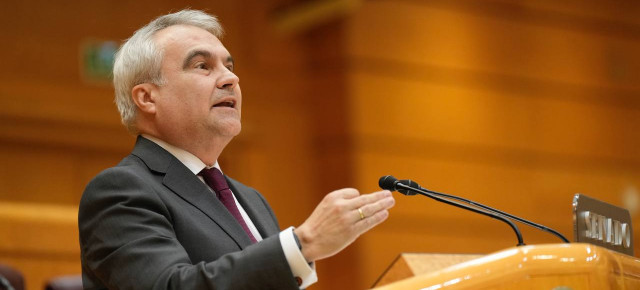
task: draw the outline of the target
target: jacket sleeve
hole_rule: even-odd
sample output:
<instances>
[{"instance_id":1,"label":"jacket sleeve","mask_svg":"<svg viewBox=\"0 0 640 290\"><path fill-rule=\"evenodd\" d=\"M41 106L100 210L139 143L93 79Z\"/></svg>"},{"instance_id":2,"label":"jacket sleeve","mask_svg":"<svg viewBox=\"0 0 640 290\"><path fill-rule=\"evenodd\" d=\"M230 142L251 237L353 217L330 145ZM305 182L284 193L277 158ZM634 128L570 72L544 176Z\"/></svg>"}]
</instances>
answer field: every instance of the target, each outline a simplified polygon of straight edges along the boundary
<instances>
[{"instance_id":1,"label":"jacket sleeve","mask_svg":"<svg viewBox=\"0 0 640 290\"><path fill-rule=\"evenodd\" d=\"M269 237L240 251L225 254L216 260L193 264L173 230L171 213L146 179L137 174L135 168L117 167L105 171L96 177L86 188L80 203L78 218L83 269L83 281L85 289L99 289L103 288L116 289L298 289L281 247L278 235ZM202 247L215 247L215 244L203 244Z\"/></svg>"}]
</instances>

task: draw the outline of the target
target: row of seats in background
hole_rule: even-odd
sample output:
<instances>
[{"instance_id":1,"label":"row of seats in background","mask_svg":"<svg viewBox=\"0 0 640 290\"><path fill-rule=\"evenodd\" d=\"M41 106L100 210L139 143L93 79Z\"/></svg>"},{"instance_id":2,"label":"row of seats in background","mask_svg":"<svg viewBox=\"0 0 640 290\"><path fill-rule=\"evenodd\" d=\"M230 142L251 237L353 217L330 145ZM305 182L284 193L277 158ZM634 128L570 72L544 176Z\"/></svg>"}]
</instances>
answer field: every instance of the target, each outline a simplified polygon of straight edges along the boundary
<instances>
[{"instance_id":1,"label":"row of seats in background","mask_svg":"<svg viewBox=\"0 0 640 290\"><path fill-rule=\"evenodd\" d=\"M0 263L0 290L26 290L23 276L21 272L9 266ZM71 276L67 276L55 277L48 281L44 287L47 290L83 290L81 275L73 275Z\"/></svg>"}]
</instances>

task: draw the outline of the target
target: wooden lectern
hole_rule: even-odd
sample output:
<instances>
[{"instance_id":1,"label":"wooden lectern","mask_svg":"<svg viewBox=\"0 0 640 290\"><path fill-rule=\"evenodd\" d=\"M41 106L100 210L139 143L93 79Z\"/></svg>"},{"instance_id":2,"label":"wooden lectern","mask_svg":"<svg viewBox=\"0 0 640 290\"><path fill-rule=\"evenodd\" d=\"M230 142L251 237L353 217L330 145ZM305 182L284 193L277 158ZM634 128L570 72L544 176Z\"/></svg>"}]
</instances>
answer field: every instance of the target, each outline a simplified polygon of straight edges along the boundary
<instances>
[{"instance_id":1,"label":"wooden lectern","mask_svg":"<svg viewBox=\"0 0 640 290\"><path fill-rule=\"evenodd\" d=\"M430 290L441 289L536 289L563 290L590 289L640 289L640 259L590 244L576 243L574 244L555 244L514 247L487 256L463 255L402 254L385 272L374 286L379 290L414 289ZM445 268L433 271L431 270L434 265L455 263L464 260L468 260Z\"/></svg>"}]
</instances>

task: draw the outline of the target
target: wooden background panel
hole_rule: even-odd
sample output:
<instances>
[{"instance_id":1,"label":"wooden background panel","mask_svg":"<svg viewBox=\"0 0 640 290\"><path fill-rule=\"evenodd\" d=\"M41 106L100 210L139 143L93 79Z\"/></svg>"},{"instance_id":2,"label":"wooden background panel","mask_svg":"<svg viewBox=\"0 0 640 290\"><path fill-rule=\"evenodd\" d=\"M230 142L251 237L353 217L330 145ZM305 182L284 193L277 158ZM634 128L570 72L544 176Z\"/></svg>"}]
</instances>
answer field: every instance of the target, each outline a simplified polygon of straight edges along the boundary
<instances>
[{"instance_id":1,"label":"wooden background panel","mask_svg":"<svg viewBox=\"0 0 640 290\"><path fill-rule=\"evenodd\" d=\"M503 1L406 1L371 1L347 22L347 53L349 57L350 124L353 149L354 183L364 191L376 189L378 177L388 174L416 180L424 187L463 196L551 227L573 240L571 203L574 193L582 193L630 209L634 221L639 220L636 197L640 176L640 156L637 149L640 144L640 109L637 73L640 60L634 52L638 47L638 28L632 21L617 27L612 11L621 11L618 4L611 9L581 8L564 3L556 5L537 1L515 4ZM488 253L515 245L515 238L507 225L421 197L407 197L397 194L397 203L388 221L358 242L363 269L362 284L372 283L399 252L421 252ZM525 242L532 244L559 242L556 237L522 225ZM640 237L635 230L633 239Z\"/></svg>"},{"instance_id":2,"label":"wooden background panel","mask_svg":"<svg viewBox=\"0 0 640 290\"><path fill-rule=\"evenodd\" d=\"M640 108L582 102L549 96L534 97L513 95L466 86L463 81L457 86L445 85L373 75L365 71L357 71L351 75L352 107L351 122L354 133L383 138L396 137L406 141L434 140L455 144L493 147L497 150L521 150L529 154L535 153L594 158L606 158L637 163L640 159L637 148L640 144L640 137L636 133L640 127Z\"/></svg>"},{"instance_id":3,"label":"wooden background panel","mask_svg":"<svg viewBox=\"0 0 640 290\"><path fill-rule=\"evenodd\" d=\"M2 200L36 201L45 202L62 202L70 204L79 202L79 194L74 174L73 165L73 160L69 159L69 155L63 155L58 153L45 152L40 148L36 151L13 148L9 153L3 152L2 156L3 162L1 183L0 190ZM66 193L62 196L55 193L56 191ZM20 171L20 175L15 173Z\"/></svg>"},{"instance_id":4,"label":"wooden background panel","mask_svg":"<svg viewBox=\"0 0 640 290\"><path fill-rule=\"evenodd\" d=\"M490 1L486 1L486 3L478 3L475 1L466 0L464 1L431 1L437 5L446 5L455 2L460 7L465 7L472 8L474 4L478 6L507 7L519 7L522 14L526 14L528 10L537 11L543 11L549 15L555 17L548 17L549 22L554 23L553 20L557 22L562 22L562 17L572 19L580 19L584 21L591 19L606 21L609 23L621 24L619 26L640 24L639 19L633 15L640 9L640 5L634 1L617 0L609 2L602 2L598 1L586 2L578 0L571 0L559 2L551 2L543 0L532 0L516 2L506 0ZM517 18L522 15L514 15L503 13L499 17L506 18ZM594 29L594 27L589 28Z\"/></svg>"},{"instance_id":5,"label":"wooden background panel","mask_svg":"<svg viewBox=\"0 0 640 290\"><path fill-rule=\"evenodd\" d=\"M4 53L0 58L5 64L0 76L10 75L34 81L51 80L77 85L82 88L85 84L79 83L81 75L78 69L80 65L80 46L87 40L112 40L119 42L129 37L137 29L157 16L189 7L196 9L204 9L218 15L224 16L224 25L232 26L242 16L237 13L243 1L226 2L196 1L154 1L152 5L144 1L114 3L110 1L69 1L53 4L47 1L39 0L13 1L4 1L3 16L0 21L3 27L2 33L8 45L3 48ZM229 34L227 40L236 39L237 33Z\"/></svg>"},{"instance_id":6,"label":"wooden background panel","mask_svg":"<svg viewBox=\"0 0 640 290\"><path fill-rule=\"evenodd\" d=\"M75 122L87 125L121 127L118 114L113 99L113 89L108 86L79 86L45 80L38 82L29 81L23 78L8 78L1 82L0 96L2 96L0 114L5 117L35 119L44 121Z\"/></svg>"},{"instance_id":7,"label":"wooden background panel","mask_svg":"<svg viewBox=\"0 0 640 290\"><path fill-rule=\"evenodd\" d=\"M561 24L549 24L544 11L527 11L537 17L529 22L508 14L518 15L519 9L515 11L506 10L499 16L492 12L492 5L478 5L471 11L461 4L469 1L450 1L455 4L441 6L443 1L373 1L366 4L348 24L349 33L347 52L353 58L381 58L396 62L411 62L483 72L497 72L509 75L540 79L551 79L565 82L595 85L611 85L638 88L637 75L632 72L640 69L640 59L632 52L638 49L640 35L637 28L624 37L595 31L592 26L565 16L565 22L574 21L577 29L568 29Z\"/></svg>"},{"instance_id":8,"label":"wooden background panel","mask_svg":"<svg viewBox=\"0 0 640 290\"><path fill-rule=\"evenodd\" d=\"M52 145L34 144L27 144L14 141L12 142L3 141L0 145L0 158L2 162L0 169L0 200L30 202L49 204L58 204L77 205L86 184L98 173L108 167L115 165L126 153L106 150L100 151L78 147L65 147Z\"/></svg>"}]
</instances>

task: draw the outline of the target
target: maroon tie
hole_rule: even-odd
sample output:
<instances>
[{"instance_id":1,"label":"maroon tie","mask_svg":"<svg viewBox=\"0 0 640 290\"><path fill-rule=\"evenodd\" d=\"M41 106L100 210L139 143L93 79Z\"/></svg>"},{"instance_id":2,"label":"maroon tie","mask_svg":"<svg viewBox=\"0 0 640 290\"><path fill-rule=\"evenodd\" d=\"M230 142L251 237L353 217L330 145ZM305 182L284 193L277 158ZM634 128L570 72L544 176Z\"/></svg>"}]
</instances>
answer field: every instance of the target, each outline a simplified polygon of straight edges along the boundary
<instances>
[{"instance_id":1,"label":"maroon tie","mask_svg":"<svg viewBox=\"0 0 640 290\"><path fill-rule=\"evenodd\" d=\"M222 174L216 167L208 169L204 169L199 173L203 178L206 184L213 189L219 199L225 206L228 210L235 218L242 227L249 237L253 243L256 243L256 239L255 239L241 215L237 207L235 202L231 191L226 180Z\"/></svg>"}]
</instances>

